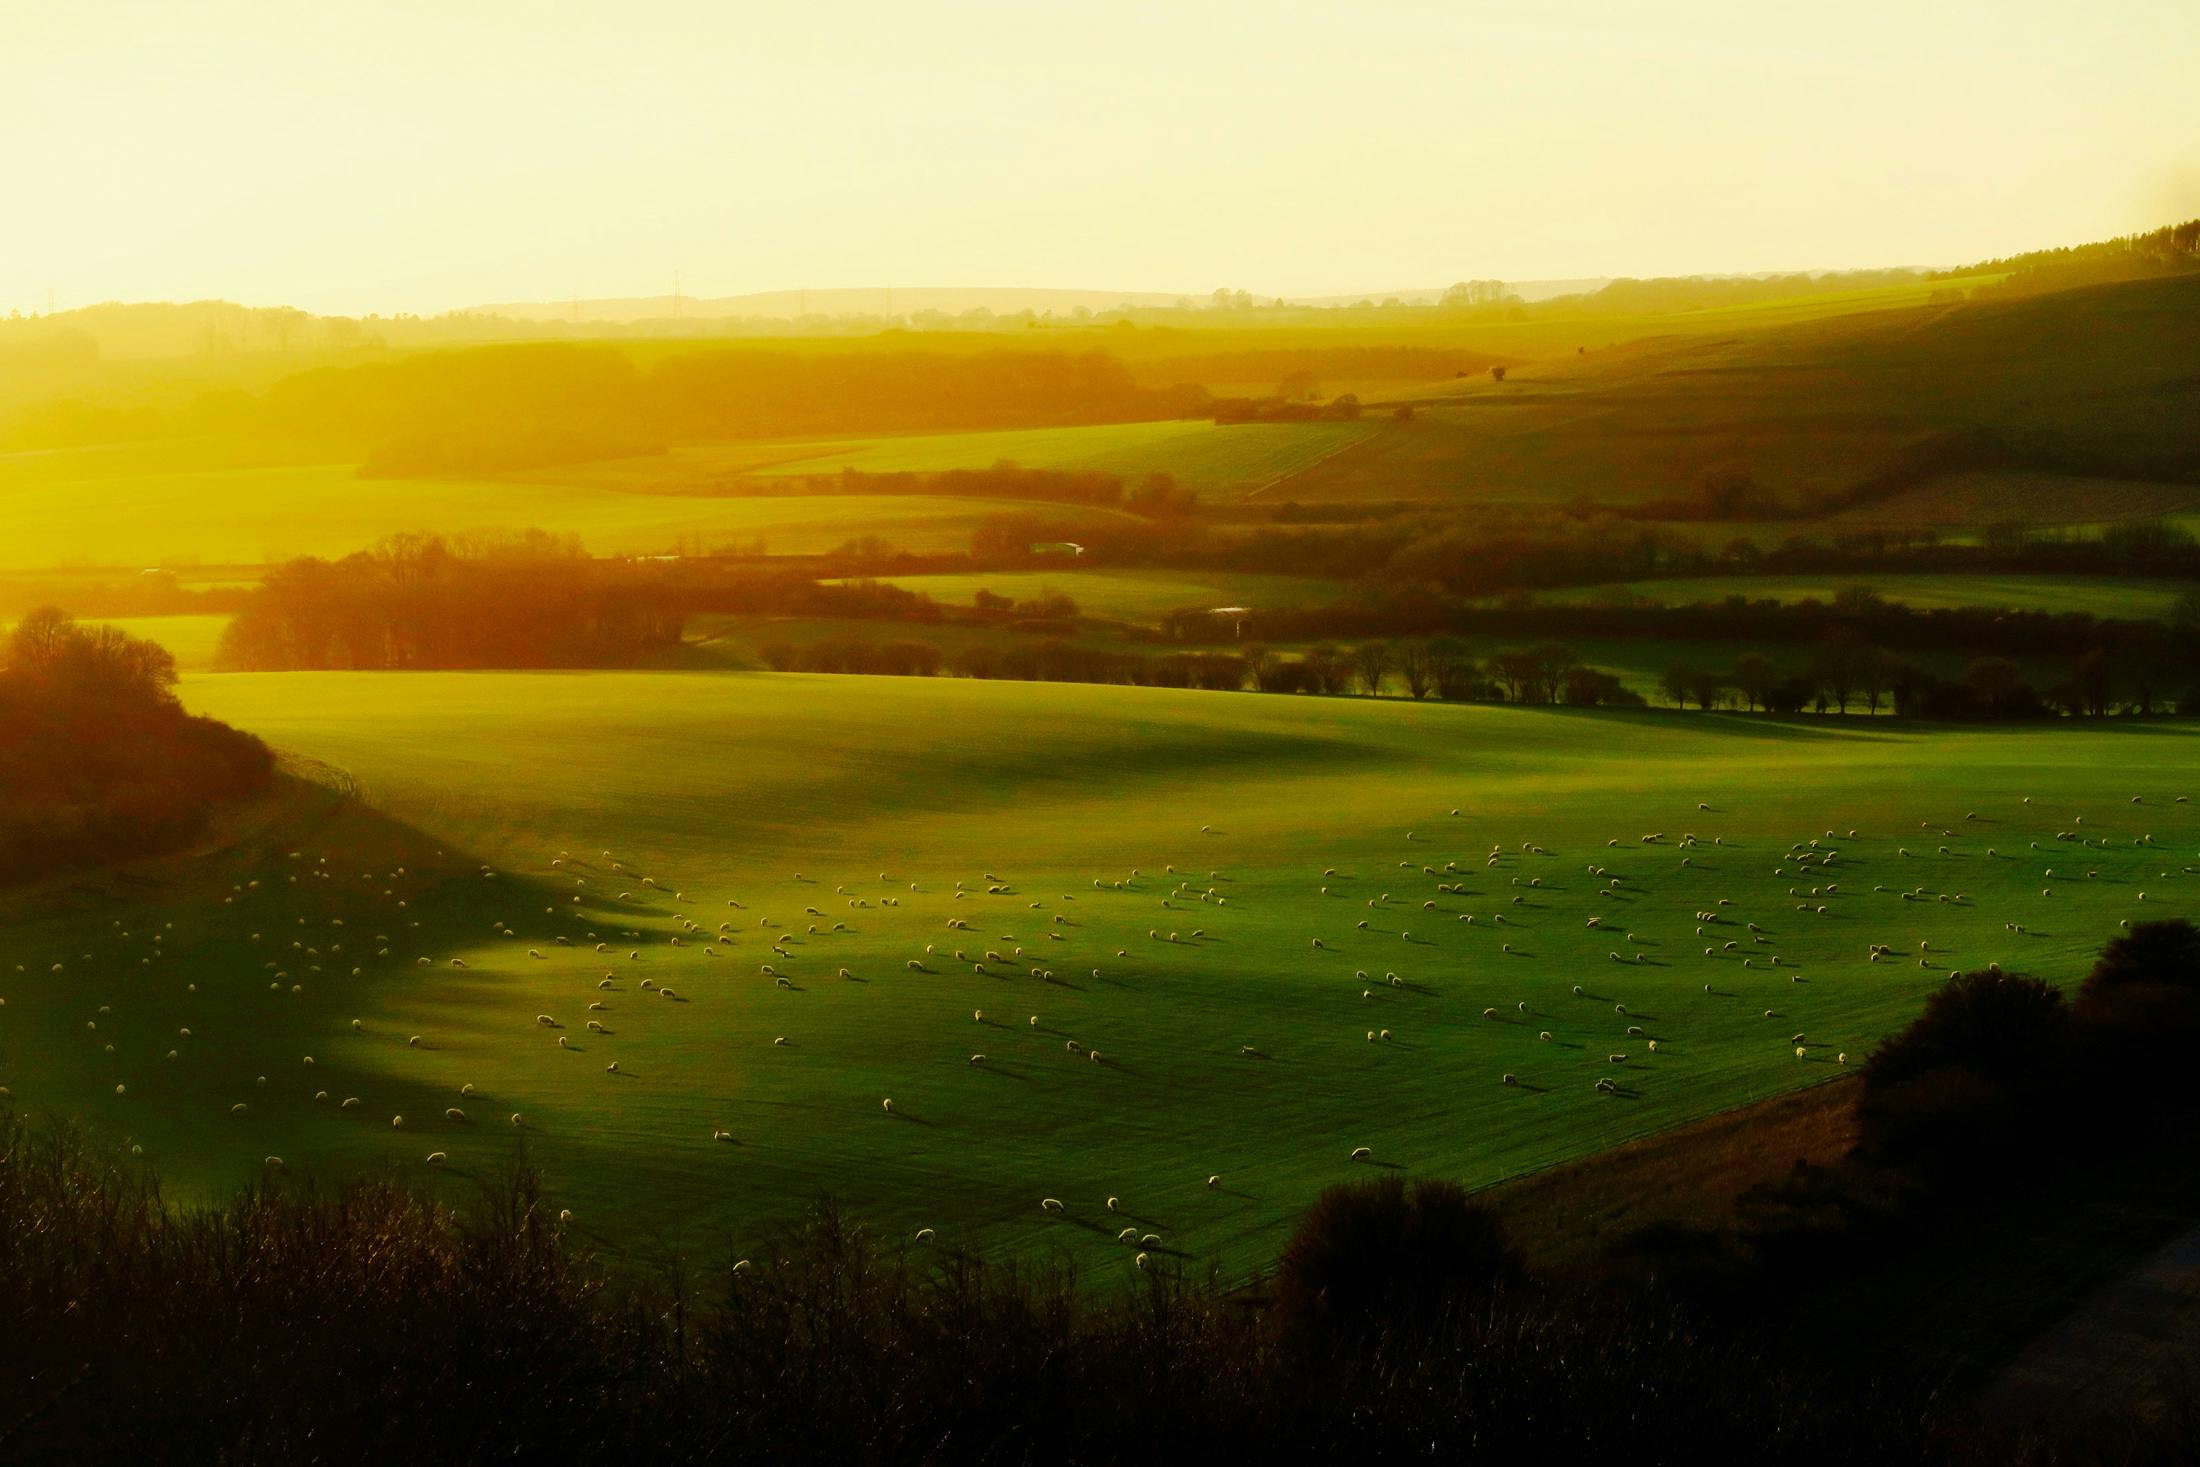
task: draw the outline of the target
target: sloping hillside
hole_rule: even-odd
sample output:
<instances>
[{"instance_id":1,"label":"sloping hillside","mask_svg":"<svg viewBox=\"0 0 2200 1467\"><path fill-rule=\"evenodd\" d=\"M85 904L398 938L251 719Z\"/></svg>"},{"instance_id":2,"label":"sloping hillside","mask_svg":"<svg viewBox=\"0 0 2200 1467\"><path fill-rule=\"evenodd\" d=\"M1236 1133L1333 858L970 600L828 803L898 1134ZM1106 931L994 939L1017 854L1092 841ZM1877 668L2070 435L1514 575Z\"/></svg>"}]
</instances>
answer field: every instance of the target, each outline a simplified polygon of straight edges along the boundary
<instances>
[{"instance_id":1,"label":"sloping hillside","mask_svg":"<svg viewBox=\"0 0 2200 1467\"><path fill-rule=\"evenodd\" d=\"M1902 520L1943 480L1990 478L1966 503L1993 512L1992 478L2008 475L2012 518L2093 522L2200 502L2200 277L2182 277L2019 298L1863 313L1745 334L1653 338L1452 385L1367 445L1274 488L1272 497L1302 501L1452 498L1635 505L1696 498L1714 475L1740 500L1790 513L1815 507ZM2091 481L2061 506L2053 481L2060 476Z\"/></svg>"}]
</instances>

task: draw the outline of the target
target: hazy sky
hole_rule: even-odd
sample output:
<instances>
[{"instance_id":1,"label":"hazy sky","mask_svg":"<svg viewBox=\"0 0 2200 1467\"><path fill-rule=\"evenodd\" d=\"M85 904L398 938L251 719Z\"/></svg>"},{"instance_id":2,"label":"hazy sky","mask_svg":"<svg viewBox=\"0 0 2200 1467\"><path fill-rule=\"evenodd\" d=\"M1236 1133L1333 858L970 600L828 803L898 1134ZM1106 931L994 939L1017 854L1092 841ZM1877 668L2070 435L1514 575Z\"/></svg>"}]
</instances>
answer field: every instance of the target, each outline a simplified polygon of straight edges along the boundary
<instances>
[{"instance_id":1,"label":"hazy sky","mask_svg":"<svg viewBox=\"0 0 2200 1467\"><path fill-rule=\"evenodd\" d=\"M1803 5L1770 0L1355 0L1337 3L734 0L0 0L0 117L8 206L0 215L0 310L121 299L222 297L335 311L435 310L478 301L665 293L676 268L694 296L799 286L941 284L1323 293L1502 279L1960 261L2041 244L2087 240L2200 213L2200 0L1860 0Z\"/></svg>"}]
</instances>

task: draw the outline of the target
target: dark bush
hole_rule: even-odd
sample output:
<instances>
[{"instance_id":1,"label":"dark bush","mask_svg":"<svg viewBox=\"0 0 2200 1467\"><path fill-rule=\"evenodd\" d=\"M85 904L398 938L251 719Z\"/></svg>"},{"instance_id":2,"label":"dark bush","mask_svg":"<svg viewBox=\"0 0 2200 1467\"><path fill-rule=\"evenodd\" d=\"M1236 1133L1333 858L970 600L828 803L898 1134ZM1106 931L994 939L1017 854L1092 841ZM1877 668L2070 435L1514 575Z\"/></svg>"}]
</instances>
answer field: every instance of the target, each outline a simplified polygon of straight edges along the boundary
<instances>
[{"instance_id":1,"label":"dark bush","mask_svg":"<svg viewBox=\"0 0 2200 1467\"><path fill-rule=\"evenodd\" d=\"M2084 1034L2094 1080L2113 1080L2120 1088L2142 1094L2151 1102L2190 1106L2197 1103L2185 1078L2194 1050L2200 1047L2200 927L2178 918L2141 924L2108 945L2081 987L2072 1008Z\"/></svg>"},{"instance_id":2,"label":"dark bush","mask_svg":"<svg viewBox=\"0 0 2200 1467\"><path fill-rule=\"evenodd\" d=\"M1928 1166L1936 1172L1967 1170L2039 1146L2074 1078L2074 1027L2060 990L2039 980L1990 970L1957 975L1929 1000L1921 1016L1875 1049L1864 1071L1865 1092L1859 1108L1862 1148L1891 1162Z\"/></svg>"},{"instance_id":3,"label":"dark bush","mask_svg":"<svg viewBox=\"0 0 2200 1467\"><path fill-rule=\"evenodd\" d=\"M1326 1189L1307 1212L1281 1254L1274 1286L1278 1324L1289 1334L1309 1343L1361 1341L1390 1334L1412 1335L1442 1327L1464 1309L1521 1280L1522 1270L1490 1214L1451 1182L1421 1180L1410 1184L1389 1177Z\"/></svg>"}]
</instances>

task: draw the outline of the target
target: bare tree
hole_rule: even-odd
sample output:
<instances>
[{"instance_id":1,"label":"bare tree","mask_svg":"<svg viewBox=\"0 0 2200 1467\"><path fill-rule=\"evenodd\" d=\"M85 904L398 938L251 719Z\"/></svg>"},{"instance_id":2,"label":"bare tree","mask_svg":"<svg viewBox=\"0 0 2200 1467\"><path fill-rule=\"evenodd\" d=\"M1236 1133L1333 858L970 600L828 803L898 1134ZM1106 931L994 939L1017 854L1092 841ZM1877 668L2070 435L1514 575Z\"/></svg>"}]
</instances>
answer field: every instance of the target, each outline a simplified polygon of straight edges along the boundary
<instances>
[{"instance_id":1,"label":"bare tree","mask_svg":"<svg viewBox=\"0 0 2200 1467\"><path fill-rule=\"evenodd\" d=\"M1419 642L1406 642L1398 648L1397 659L1398 669L1410 695L1416 701L1425 699L1434 681L1434 668L1426 644Z\"/></svg>"},{"instance_id":2,"label":"bare tree","mask_svg":"<svg viewBox=\"0 0 2200 1467\"><path fill-rule=\"evenodd\" d=\"M1393 667L1393 653L1387 645L1379 642L1367 642L1354 649L1351 655L1351 663L1361 682L1365 692L1370 695L1379 695L1385 679Z\"/></svg>"},{"instance_id":3,"label":"bare tree","mask_svg":"<svg viewBox=\"0 0 2200 1467\"><path fill-rule=\"evenodd\" d=\"M1776 672L1771 662L1761 654L1750 651L1737 658L1731 681L1736 690L1743 695L1749 711L1755 711L1776 679Z\"/></svg>"}]
</instances>

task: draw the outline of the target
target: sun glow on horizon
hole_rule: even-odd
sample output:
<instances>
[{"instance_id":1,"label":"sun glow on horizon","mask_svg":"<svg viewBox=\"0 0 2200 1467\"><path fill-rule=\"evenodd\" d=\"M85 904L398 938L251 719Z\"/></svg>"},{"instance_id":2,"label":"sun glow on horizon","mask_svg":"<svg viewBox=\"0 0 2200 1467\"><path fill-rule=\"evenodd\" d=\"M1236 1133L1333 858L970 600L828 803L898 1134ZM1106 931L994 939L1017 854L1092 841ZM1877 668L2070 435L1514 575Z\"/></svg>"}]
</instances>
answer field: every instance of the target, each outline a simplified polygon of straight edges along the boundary
<instances>
[{"instance_id":1,"label":"sun glow on horizon","mask_svg":"<svg viewBox=\"0 0 2200 1467\"><path fill-rule=\"evenodd\" d=\"M2170 0L2124 0L2079 12L2040 0L1917 8L1892 3L1782 10L1711 0L1675 6L1577 0L1555 6L1138 4L1085 12L983 2L911 7L833 0L794 9L657 0L628 4L334 3L295 8L202 0L185 4L29 5L0 18L0 118L24 207L0 243L0 309L206 296L344 312L442 309L501 300L668 293L717 294L806 286L969 285L1316 294L1441 286L1452 280L1947 263L2154 225L2200 209L2200 143L2162 122L2200 62L2200 8Z\"/></svg>"}]
</instances>

